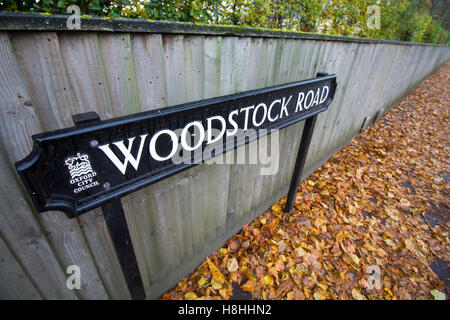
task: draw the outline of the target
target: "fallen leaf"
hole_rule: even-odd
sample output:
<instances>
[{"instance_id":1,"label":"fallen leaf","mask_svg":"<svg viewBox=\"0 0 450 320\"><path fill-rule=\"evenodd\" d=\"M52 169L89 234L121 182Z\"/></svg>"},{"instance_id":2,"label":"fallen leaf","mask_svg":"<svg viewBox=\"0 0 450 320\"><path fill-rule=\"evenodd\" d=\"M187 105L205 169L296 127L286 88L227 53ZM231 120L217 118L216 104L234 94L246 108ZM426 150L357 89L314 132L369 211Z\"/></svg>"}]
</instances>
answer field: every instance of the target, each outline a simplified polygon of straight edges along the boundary
<instances>
[{"instance_id":1,"label":"fallen leaf","mask_svg":"<svg viewBox=\"0 0 450 320\"><path fill-rule=\"evenodd\" d=\"M264 284L268 286L272 286L274 282L273 283L273 279L268 275L265 275L263 279L264 280Z\"/></svg>"},{"instance_id":2,"label":"fallen leaf","mask_svg":"<svg viewBox=\"0 0 450 320\"><path fill-rule=\"evenodd\" d=\"M254 280L251 279L247 281L247 282L240 286L241 289L245 291L251 292L261 287L261 285L259 284Z\"/></svg>"},{"instance_id":3,"label":"fallen leaf","mask_svg":"<svg viewBox=\"0 0 450 320\"><path fill-rule=\"evenodd\" d=\"M442 292L438 290L434 289L430 291L431 294L434 298L434 300L446 300L446 295Z\"/></svg>"},{"instance_id":4,"label":"fallen leaf","mask_svg":"<svg viewBox=\"0 0 450 320\"><path fill-rule=\"evenodd\" d=\"M207 261L209 268L214 280L219 283L223 284L223 283L227 282L225 277L217 267L213 264L209 258L207 258Z\"/></svg>"},{"instance_id":5,"label":"fallen leaf","mask_svg":"<svg viewBox=\"0 0 450 320\"><path fill-rule=\"evenodd\" d=\"M325 293L323 292L324 291L319 289L314 292L313 296L315 300L325 300L327 298Z\"/></svg>"},{"instance_id":6,"label":"fallen leaf","mask_svg":"<svg viewBox=\"0 0 450 320\"><path fill-rule=\"evenodd\" d=\"M198 299L198 297L196 293L191 291L191 292L186 293L184 297L187 300L194 300Z\"/></svg>"},{"instance_id":7,"label":"fallen leaf","mask_svg":"<svg viewBox=\"0 0 450 320\"><path fill-rule=\"evenodd\" d=\"M302 257L307 253L303 248L299 247L298 246L295 250L295 252L298 257Z\"/></svg>"},{"instance_id":8,"label":"fallen leaf","mask_svg":"<svg viewBox=\"0 0 450 320\"><path fill-rule=\"evenodd\" d=\"M222 283L221 283L217 281L213 278L211 282L211 287L216 290L220 289L221 287L222 289Z\"/></svg>"},{"instance_id":9,"label":"fallen leaf","mask_svg":"<svg viewBox=\"0 0 450 320\"><path fill-rule=\"evenodd\" d=\"M229 261L228 259L227 268L229 272L233 272L238 270L239 266L238 262L236 258L231 258Z\"/></svg>"},{"instance_id":10,"label":"fallen leaf","mask_svg":"<svg viewBox=\"0 0 450 320\"><path fill-rule=\"evenodd\" d=\"M352 297L357 300L367 300L367 298L361 293L359 289L354 288L353 290L352 288Z\"/></svg>"},{"instance_id":11,"label":"fallen leaf","mask_svg":"<svg viewBox=\"0 0 450 320\"><path fill-rule=\"evenodd\" d=\"M209 285L209 283L208 279L202 276L201 277L198 281L197 283L199 287L203 287Z\"/></svg>"}]
</instances>

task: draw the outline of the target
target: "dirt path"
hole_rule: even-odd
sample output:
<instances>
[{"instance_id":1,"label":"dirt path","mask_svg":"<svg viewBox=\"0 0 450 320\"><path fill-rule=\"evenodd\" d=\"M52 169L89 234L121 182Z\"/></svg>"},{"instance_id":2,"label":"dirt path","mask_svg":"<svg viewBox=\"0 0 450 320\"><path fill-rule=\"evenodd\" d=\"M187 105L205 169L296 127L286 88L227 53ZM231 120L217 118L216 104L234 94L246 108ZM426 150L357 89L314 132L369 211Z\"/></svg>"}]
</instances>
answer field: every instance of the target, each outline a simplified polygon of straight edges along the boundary
<instances>
[{"instance_id":1,"label":"dirt path","mask_svg":"<svg viewBox=\"0 0 450 320\"><path fill-rule=\"evenodd\" d=\"M251 297L255 299L425 299L444 298L449 295L449 260L450 254L449 189L450 169L449 150L450 61L425 81L379 121L354 140L299 186L294 213L290 216L282 213L284 199L274 204L272 208L244 227L240 233L229 240L219 251L215 252L190 275L180 281L176 287L163 295L162 299L222 299Z\"/></svg>"}]
</instances>

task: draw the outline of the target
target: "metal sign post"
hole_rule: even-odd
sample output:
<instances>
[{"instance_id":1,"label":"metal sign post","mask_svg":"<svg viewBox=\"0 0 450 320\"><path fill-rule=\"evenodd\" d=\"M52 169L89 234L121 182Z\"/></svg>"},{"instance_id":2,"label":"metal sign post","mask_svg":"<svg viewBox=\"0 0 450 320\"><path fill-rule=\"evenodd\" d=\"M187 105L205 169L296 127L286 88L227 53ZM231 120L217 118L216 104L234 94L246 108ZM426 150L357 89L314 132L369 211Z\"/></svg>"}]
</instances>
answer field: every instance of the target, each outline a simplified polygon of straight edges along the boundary
<instances>
[{"instance_id":1,"label":"metal sign post","mask_svg":"<svg viewBox=\"0 0 450 320\"><path fill-rule=\"evenodd\" d=\"M123 273L132 299L140 300L146 297L144 288L132 243L127 224L122 204L119 198L103 204L101 208L105 219L106 224L112 240Z\"/></svg>"},{"instance_id":2,"label":"metal sign post","mask_svg":"<svg viewBox=\"0 0 450 320\"><path fill-rule=\"evenodd\" d=\"M73 116L75 127L33 135L33 150L26 158L16 163L16 168L38 212L61 209L71 219L93 209L101 207L132 299L145 299L145 292L120 198L135 191L192 167L197 164L280 129L306 119L285 209L290 212L293 206L296 190L300 180L317 115L327 109L333 98L336 88L336 75L318 74L317 78L205 100L103 121L94 111ZM188 156L180 163L172 160L180 150ZM239 134L252 131L254 135L244 135L244 139L239 139Z\"/></svg>"},{"instance_id":3,"label":"metal sign post","mask_svg":"<svg viewBox=\"0 0 450 320\"><path fill-rule=\"evenodd\" d=\"M287 198L285 206L284 211L289 213L292 211L294 204L298 186L299 186L308 151L314 129L317 118L317 115L315 115L306 119L298 152L295 163Z\"/></svg>"}]
</instances>

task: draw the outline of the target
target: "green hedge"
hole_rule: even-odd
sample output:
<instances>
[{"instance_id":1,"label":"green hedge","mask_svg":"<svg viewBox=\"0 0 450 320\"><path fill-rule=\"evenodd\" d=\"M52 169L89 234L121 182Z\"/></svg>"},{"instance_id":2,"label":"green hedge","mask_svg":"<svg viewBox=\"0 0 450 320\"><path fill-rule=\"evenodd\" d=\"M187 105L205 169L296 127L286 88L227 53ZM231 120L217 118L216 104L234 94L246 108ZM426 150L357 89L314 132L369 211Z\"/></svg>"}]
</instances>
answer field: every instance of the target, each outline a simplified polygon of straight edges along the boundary
<instances>
[{"instance_id":1,"label":"green hedge","mask_svg":"<svg viewBox=\"0 0 450 320\"><path fill-rule=\"evenodd\" d=\"M188 22L208 24L219 24L269 28L281 30L293 30L336 35L418 42L440 44L450 44L449 32L442 26L442 22L446 22L446 15L450 6L448 1L428 0L337 0L330 1L320 0L201 0L182 1L176 0L24 0L0 0L0 11L54 13L65 14L69 5L79 5L82 15L106 16L113 18L123 17L170 21ZM380 6L381 28L377 29L369 29L366 22L370 14L366 9L373 4Z\"/></svg>"}]
</instances>

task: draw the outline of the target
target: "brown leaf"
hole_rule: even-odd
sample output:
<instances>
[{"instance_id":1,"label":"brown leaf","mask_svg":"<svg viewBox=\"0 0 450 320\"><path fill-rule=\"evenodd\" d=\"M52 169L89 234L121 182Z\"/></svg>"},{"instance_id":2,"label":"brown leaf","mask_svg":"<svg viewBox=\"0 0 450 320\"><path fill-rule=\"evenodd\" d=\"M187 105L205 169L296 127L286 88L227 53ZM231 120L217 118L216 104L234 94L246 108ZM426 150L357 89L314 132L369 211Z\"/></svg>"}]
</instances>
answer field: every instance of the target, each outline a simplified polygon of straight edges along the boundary
<instances>
[{"instance_id":1,"label":"brown leaf","mask_svg":"<svg viewBox=\"0 0 450 320\"><path fill-rule=\"evenodd\" d=\"M245 291L251 292L261 287L261 285L257 282L251 279L247 281L247 282L240 286L241 289Z\"/></svg>"},{"instance_id":2,"label":"brown leaf","mask_svg":"<svg viewBox=\"0 0 450 320\"><path fill-rule=\"evenodd\" d=\"M225 277L217 267L213 264L209 258L207 258L209 269L212 275L214 280L220 284L227 283L227 281Z\"/></svg>"}]
</instances>

